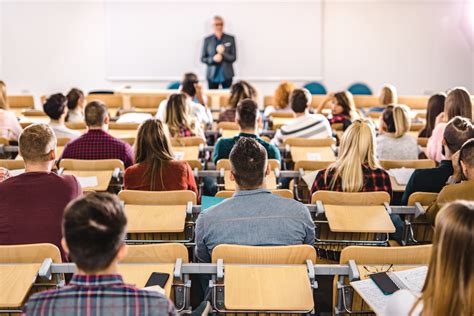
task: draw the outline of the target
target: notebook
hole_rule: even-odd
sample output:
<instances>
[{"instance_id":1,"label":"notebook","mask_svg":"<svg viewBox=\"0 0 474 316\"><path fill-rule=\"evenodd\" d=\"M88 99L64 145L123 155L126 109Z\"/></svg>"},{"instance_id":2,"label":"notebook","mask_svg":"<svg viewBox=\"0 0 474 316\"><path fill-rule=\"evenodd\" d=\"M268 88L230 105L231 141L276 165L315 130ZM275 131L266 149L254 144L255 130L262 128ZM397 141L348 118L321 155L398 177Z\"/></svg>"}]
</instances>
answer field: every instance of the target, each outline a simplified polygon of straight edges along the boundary
<instances>
[{"instance_id":1,"label":"notebook","mask_svg":"<svg viewBox=\"0 0 474 316\"><path fill-rule=\"evenodd\" d=\"M396 182L400 185L407 185L409 180L415 169L411 168L394 168L396 169L392 169L388 170L388 173L395 178Z\"/></svg>"},{"instance_id":2,"label":"notebook","mask_svg":"<svg viewBox=\"0 0 474 316\"><path fill-rule=\"evenodd\" d=\"M76 177L80 184L82 188L95 187L99 184L98 183L97 177L93 176L91 177Z\"/></svg>"},{"instance_id":3,"label":"notebook","mask_svg":"<svg viewBox=\"0 0 474 316\"><path fill-rule=\"evenodd\" d=\"M201 213L203 213L209 208L220 203L221 202L225 200L225 198L216 197L208 196L202 196L201 201Z\"/></svg>"},{"instance_id":4,"label":"notebook","mask_svg":"<svg viewBox=\"0 0 474 316\"><path fill-rule=\"evenodd\" d=\"M382 314L391 295L384 295L382 291L378 287L371 278L363 280L351 282L350 284L354 289L371 308L377 315ZM389 272L387 273L394 283L401 289L407 289L413 292L421 292L425 281L428 269L427 265L417 268L394 272Z\"/></svg>"},{"instance_id":5,"label":"notebook","mask_svg":"<svg viewBox=\"0 0 474 316\"><path fill-rule=\"evenodd\" d=\"M183 160L185 155L185 154L186 153L182 152L175 151L174 154L176 160Z\"/></svg>"}]
</instances>

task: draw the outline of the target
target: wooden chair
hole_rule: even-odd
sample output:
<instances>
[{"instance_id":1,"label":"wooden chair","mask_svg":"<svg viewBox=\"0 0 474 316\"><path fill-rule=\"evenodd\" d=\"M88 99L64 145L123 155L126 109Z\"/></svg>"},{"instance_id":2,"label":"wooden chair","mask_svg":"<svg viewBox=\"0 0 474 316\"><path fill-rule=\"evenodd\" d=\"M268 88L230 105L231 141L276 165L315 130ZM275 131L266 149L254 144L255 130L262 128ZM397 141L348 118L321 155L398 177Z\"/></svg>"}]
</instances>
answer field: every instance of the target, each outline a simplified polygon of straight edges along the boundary
<instances>
[{"instance_id":1,"label":"wooden chair","mask_svg":"<svg viewBox=\"0 0 474 316\"><path fill-rule=\"evenodd\" d=\"M291 153L291 160L295 163L302 160L315 160L334 161L336 157L333 149L332 148L335 144L335 140L332 138L317 139L295 138L289 138L284 141L284 144Z\"/></svg>"},{"instance_id":2,"label":"wooden chair","mask_svg":"<svg viewBox=\"0 0 474 316\"><path fill-rule=\"evenodd\" d=\"M8 138L2 137L0 137L0 145L9 145L9 141L10 142Z\"/></svg>"},{"instance_id":3,"label":"wooden chair","mask_svg":"<svg viewBox=\"0 0 474 316\"><path fill-rule=\"evenodd\" d=\"M163 100L166 100L169 95L169 93L160 93L158 94L136 95L132 96L130 100L131 100L131 104L136 110L139 109L139 110L148 109L148 110L152 109L156 112L158 108L158 107Z\"/></svg>"},{"instance_id":4,"label":"wooden chair","mask_svg":"<svg viewBox=\"0 0 474 316\"><path fill-rule=\"evenodd\" d=\"M422 244L431 243L433 237L434 231L433 227L424 214L416 218L411 216L407 216L406 220L408 220L410 226L409 231L411 235L410 238L415 244ZM422 192L413 192L409 197L408 206L413 206L418 203L425 209L437 200L438 193Z\"/></svg>"},{"instance_id":5,"label":"wooden chair","mask_svg":"<svg viewBox=\"0 0 474 316\"><path fill-rule=\"evenodd\" d=\"M123 100L122 95L116 94L90 94L86 96L86 98L87 102L96 101L101 101L101 102L105 103L108 108L113 108L117 109L123 107Z\"/></svg>"},{"instance_id":6,"label":"wooden chair","mask_svg":"<svg viewBox=\"0 0 474 316\"><path fill-rule=\"evenodd\" d=\"M273 100L274 100L273 96L270 96L266 95L268 96L264 96L263 103L264 107L266 107L272 105L273 105Z\"/></svg>"},{"instance_id":7,"label":"wooden chair","mask_svg":"<svg viewBox=\"0 0 474 316\"><path fill-rule=\"evenodd\" d=\"M379 96L369 95L354 95L354 101L357 108L367 108L380 106Z\"/></svg>"},{"instance_id":8,"label":"wooden chair","mask_svg":"<svg viewBox=\"0 0 474 316\"><path fill-rule=\"evenodd\" d=\"M47 258L51 258L54 263L62 263L61 255L60 251L58 247L52 244L46 243L40 243L38 244L32 244L10 245L0 245L0 263L4 264L7 263L41 263Z\"/></svg>"},{"instance_id":9,"label":"wooden chair","mask_svg":"<svg viewBox=\"0 0 474 316\"><path fill-rule=\"evenodd\" d=\"M171 138L171 142L176 159L180 160L193 161L199 161L200 156L202 148L205 144L205 140L200 137L183 137L179 138Z\"/></svg>"},{"instance_id":10,"label":"wooden chair","mask_svg":"<svg viewBox=\"0 0 474 316\"><path fill-rule=\"evenodd\" d=\"M217 125L217 130L221 135L222 138L231 138L238 135L240 131L240 128L238 124L234 122L219 122Z\"/></svg>"},{"instance_id":11,"label":"wooden chair","mask_svg":"<svg viewBox=\"0 0 474 316\"><path fill-rule=\"evenodd\" d=\"M235 191L236 187L234 182L230 180L230 175L231 165L229 159L220 159L216 164L216 170L224 169L224 190ZM274 172L271 172L266 178L267 189L273 190L277 188L276 177ZM268 163L271 169L271 170L280 169L280 161L273 159L268 159Z\"/></svg>"},{"instance_id":12,"label":"wooden chair","mask_svg":"<svg viewBox=\"0 0 474 316\"><path fill-rule=\"evenodd\" d=\"M74 130L79 130L83 131L87 129L86 123L84 122L67 122L65 123L66 127L67 127Z\"/></svg>"},{"instance_id":13,"label":"wooden chair","mask_svg":"<svg viewBox=\"0 0 474 316\"><path fill-rule=\"evenodd\" d=\"M7 97L7 101L11 110L14 112L17 117L19 117L20 116L23 109L29 109L34 108L34 96L32 95L8 95Z\"/></svg>"},{"instance_id":14,"label":"wooden chair","mask_svg":"<svg viewBox=\"0 0 474 316\"><path fill-rule=\"evenodd\" d=\"M422 159L418 160L381 160L380 163L383 169L390 170L388 169L403 168L410 168L414 169L429 168L434 168L436 165L435 161L428 159Z\"/></svg>"},{"instance_id":15,"label":"wooden chair","mask_svg":"<svg viewBox=\"0 0 474 316\"><path fill-rule=\"evenodd\" d=\"M310 173L316 172L323 169L327 169L334 161L330 161L322 160L318 161L312 160L302 160L294 162L293 170L299 171L305 174ZM309 203L311 199L310 188L306 182L301 177L295 181L291 179L289 188L293 191L295 196L297 200L302 202Z\"/></svg>"},{"instance_id":16,"label":"wooden chair","mask_svg":"<svg viewBox=\"0 0 474 316\"><path fill-rule=\"evenodd\" d=\"M125 210L128 220L128 243L138 244L170 242L188 243L193 239L194 233L194 224L190 207L197 204L197 198L194 192L190 191L163 191L159 192L124 190L117 195L125 204Z\"/></svg>"},{"instance_id":17,"label":"wooden chair","mask_svg":"<svg viewBox=\"0 0 474 316\"><path fill-rule=\"evenodd\" d=\"M270 114L271 119L272 118L295 118L295 113L291 111L285 112L281 112L275 111Z\"/></svg>"},{"instance_id":18,"label":"wooden chair","mask_svg":"<svg viewBox=\"0 0 474 316\"><path fill-rule=\"evenodd\" d=\"M315 218L316 232L316 240L315 244L319 257L327 259L331 261L338 261L341 250L350 245L388 246L388 233L394 233L395 229L385 208L385 204L390 203L390 195L386 192L360 192L354 193L326 191L317 191L312 196L311 203L324 207L324 214L318 213Z\"/></svg>"},{"instance_id":19,"label":"wooden chair","mask_svg":"<svg viewBox=\"0 0 474 316\"><path fill-rule=\"evenodd\" d=\"M127 256L120 263L175 263L177 259L182 259L182 263L189 263L189 255L188 250L183 244L175 243L168 243L164 244L159 244L137 245L128 245Z\"/></svg>"},{"instance_id":20,"label":"wooden chair","mask_svg":"<svg viewBox=\"0 0 474 316\"><path fill-rule=\"evenodd\" d=\"M271 190L272 194L274 194L284 198L293 199L293 197L294 199L293 192L287 189L278 189L274 190ZM231 198L235 192L236 191L231 191L223 190L225 191L220 191L216 193L215 197L224 198Z\"/></svg>"},{"instance_id":21,"label":"wooden chair","mask_svg":"<svg viewBox=\"0 0 474 316\"><path fill-rule=\"evenodd\" d=\"M59 167L67 170L90 171L95 171L114 170L118 168L123 171L125 169L122 161L118 159L91 160L67 159L62 159L60 162Z\"/></svg>"},{"instance_id":22,"label":"wooden chair","mask_svg":"<svg viewBox=\"0 0 474 316\"><path fill-rule=\"evenodd\" d=\"M429 264L432 246L430 245L425 245L421 246L389 247L377 247L349 246L342 250L339 264L348 264L349 260L354 260L358 266L360 275L367 274L362 265L369 265L386 270L390 265L394 265L393 270L400 270L410 268L410 265L425 265ZM333 289L333 303L336 307L338 282L340 286L339 295L342 296L342 300L345 311L356 314L360 311L368 311L370 308L355 291L353 291L348 279L341 276L335 276ZM395 267L398 265L409 265L404 267Z\"/></svg>"},{"instance_id":23,"label":"wooden chair","mask_svg":"<svg viewBox=\"0 0 474 316\"><path fill-rule=\"evenodd\" d=\"M0 159L0 166L9 170L16 170L23 169L25 168L24 161L22 160L3 159L2 159Z\"/></svg>"},{"instance_id":24,"label":"wooden chair","mask_svg":"<svg viewBox=\"0 0 474 316\"><path fill-rule=\"evenodd\" d=\"M398 103L407 105L410 109L421 109L425 110L427 107L429 96L399 96L398 99Z\"/></svg>"},{"instance_id":25,"label":"wooden chair","mask_svg":"<svg viewBox=\"0 0 474 316\"><path fill-rule=\"evenodd\" d=\"M171 138L171 142L172 146L184 147L185 146L196 146L203 145L205 144L205 140L203 138L194 136L195 137L187 137Z\"/></svg>"}]
</instances>

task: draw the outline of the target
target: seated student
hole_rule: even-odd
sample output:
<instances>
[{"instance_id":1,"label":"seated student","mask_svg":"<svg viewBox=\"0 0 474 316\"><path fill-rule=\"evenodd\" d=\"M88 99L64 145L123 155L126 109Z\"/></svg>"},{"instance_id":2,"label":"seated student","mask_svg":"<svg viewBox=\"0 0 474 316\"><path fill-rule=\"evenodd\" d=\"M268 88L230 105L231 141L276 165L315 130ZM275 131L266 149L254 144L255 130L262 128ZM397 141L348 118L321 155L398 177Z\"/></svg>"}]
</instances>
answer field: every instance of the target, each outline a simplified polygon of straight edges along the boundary
<instances>
[{"instance_id":1,"label":"seated student","mask_svg":"<svg viewBox=\"0 0 474 316\"><path fill-rule=\"evenodd\" d=\"M402 205L406 205L411 194L415 192L429 192L438 193L446 184L454 172L452 159L456 152L458 152L463 144L468 140L474 137L474 126L468 119L457 116L450 121L446 126L444 130L443 147L444 159L440 162L439 167L423 169L416 169L409 180L402 198Z\"/></svg>"},{"instance_id":2,"label":"seated student","mask_svg":"<svg viewBox=\"0 0 474 316\"><path fill-rule=\"evenodd\" d=\"M69 110L66 121L73 123L80 123L84 122L84 108L86 104L86 99L83 92L77 88L73 88L68 92L67 96L67 106Z\"/></svg>"},{"instance_id":3,"label":"seated student","mask_svg":"<svg viewBox=\"0 0 474 316\"><path fill-rule=\"evenodd\" d=\"M466 201L456 201L445 206L439 213L436 220L432 251L426 279L421 294L413 293L408 290L399 290L390 296L383 316L413 316L428 315L439 316L450 315L465 316L474 315L473 285L474 281L473 243L474 237L474 203Z\"/></svg>"},{"instance_id":4,"label":"seated student","mask_svg":"<svg viewBox=\"0 0 474 316\"><path fill-rule=\"evenodd\" d=\"M68 285L56 290L51 290L33 294L23 308L23 313L27 315L178 315L172 302L162 294L156 291L140 289L132 285L125 284L121 276L118 272L118 263L126 256L127 248L125 241L127 220L122 205L116 196L106 193L91 193L70 203L64 212L62 245L77 266L77 270Z\"/></svg>"},{"instance_id":5,"label":"seated student","mask_svg":"<svg viewBox=\"0 0 474 316\"><path fill-rule=\"evenodd\" d=\"M87 126L87 132L78 138L72 141L65 146L61 159L69 158L74 159L94 160L103 159L120 159L124 164L126 168L133 164L133 152L131 146L127 143L114 137L107 133L109 121L108 111L106 105L100 101L92 101L85 106L85 122Z\"/></svg>"},{"instance_id":6,"label":"seated student","mask_svg":"<svg viewBox=\"0 0 474 316\"><path fill-rule=\"evenodd\" d=\"M196 75L192 73L187 73L184 77L180 88L181 92L186 96L186 105L189 109L190 116L197 120L200 125L205 125L212 124L213 120L211 110L204 104L195 102L195 100L200 100L200 102L204 102L204 99L202 95L202 88ZM169 99L162 101L159 106L155 117L163 122L166 122L167 106Z\"/></svg>"},{"instance_id":7,"label":"seated student","mask_svg":"<svg viewBox=\"0 0 474 316\"><path fill-rule=\"evenodd\" d=\"M290 105L295 114L296 118L288 124L283 126L276 132L274 137L271 142L273 144L277 146L281 145L285 139L292 138L328 138L332 136L332 131L328 120L321 114L310 114L308 109L311 104L312 96L307 89L295 89L290 96Z\"/></svg>"},{"instance_id":8,"label":"seated student","mask_svg":"<svg viewBox=\"0 0 474 316\"><path fill-rule=\"evenodd\" d=\"M344 132L354 119L360 118L357 112L353 96L349 91L342 91L334 94L330 93L322 103L318 107L315 112L318 113L322 113L322 110L331 102L331 116L328 117L330 124L342 123Z\"/></svg>"},{"instance_id":9,"label":"seated student","mask_svg":"<svg viewBox=\"0 0 474 316\"><path fill-rule=\"evenodd\" d=\"M66 116L68 115L67 98L63 94L59 93L50 96L43 105L43 109L46 114L50 117L50 121L49 125L53 130L57 138L63 138L74 139L80 136L81 134L79 131L73 130L66 127L65 122Z\"/></svg>"},{"instance_id":10,"label":"seated student","mask_svg":"<svg viewBox=\"0 0 474 316\"><path fill-rule=\"evenodd\" d=\"M282 81L278 86L274 93L272 105L265 106L264 117L268 118L272 112L290 112L292 111L291 107L289 103L289 99L291 94L295 88L295 86L293 83L286 81Z\"/></svg>"},{"instance_id":11,"label":"seated student","mask_svg":"<svg viewBox=\"0 0 474 316\"><path fill-rule=\"evenodd\" d=\"M60 176L51 172L56 160L56 138L52 129L45 124L33 124L24 129L19 138L19 152L25 161L25 173L8 178L0 183L0 245L36 243L53 243L61 249L61 222L64 209L69 202L82 194L80 184L74 176L68 175ZM63 260L67 259L62 250Z\"/></svg>"},{"instance_id":12,"label":"seated student","mask_svg":"<svg viewBox=\"0 0 474 316\"><path fill-rule=\"evenodd\" d=\"M257 136L257 128L261 121L261 118L259 114L257 103L253 100L249 99L245 99L238 103L235 121L241 129L239 135L232 138L223 138L219 139L215 146L213 154L213 160L216 164L219 159L228 159L231 151L237 141L243 137L255 138L266 150L268 154L268 159L272 159L281 160L280 151L273 145L263 140Z\"/></svg>"},{"instance_id":13,"label":"seated student","mask_svg":"<svg viewBox=\"0 0 474 316\"><path fill-rule=\"evenodd\" d=\"M0 80L0 137L3 137L13 141L17 141L20 134L22 130L22 128L17 119L14 112L9 111L9 106L7 98L6 86L4 82Z\"/></svg>"},{"instance_id":14,"label":"seated student","mask_svg":"<svg viewBox=\"0 0 474 316\"><path fill-rule=\"evenodd\" d=\"M314 223L307 208L302 204L294 200L277 196L265 189L265 178L269 173L266 150L256 139L243 137L235 145L230 155L231 171L231 179L236 182L236 193L230 198L208 209L199 215L196 225L196 257L199 262L210 262L212 250L219 244L260 245L280 245L313 244L315 236Z\"/></svg>"},{"instance_id":15,"label":"seated student","mask_svg":"<svg viewBox=\"0 0 474 316\"><path fill-rule=\"evenodd\" d=\"M459 162L461 169L463 180L461 183L453 184L445 186L440 192L435 202L427 208L426 216L431 223L434 223L437 214L442 206L447 203L457 200L465 200L474 201L474 136L462 146L459 152Z\"/></svg>"},{"instance_id":16,"label":"seated student","mask_svg":"<svg viewBox=\"0 0 474 316\"><path fill-rule=\"evenodd\" d=\"M383 86L380 93L379 100L379 106L377 107L373 107L369 109L369 112L380 112L384 111L385 107L389 105L396 104L398 103L398 99L397 92L395 86L386 84L388 85Z\"/></svg>"},{"instance_id":17,"label":"seated student","mask_svg":"<svg viewBox=\"0 0 474 316\"><path fill-rule=\"evenodd\" d=\"M380 120L379 132L380 132L376 139L376 154L378 159L385 160L414 160L418 159L418 147L417 140L412 136L407 133L410 128L410 121L409 108L403 105L388 105L385 109Z\"/></svg>"},{"instance_id":18,"label":"seated student","mask_svg":"<svg viewBox=\"0 0 474 316\"><path fill-rule=\"evenodd\" d=\"M189 109L186 104L186 97L182 92L177 94L173 94L169 96L166 108L166 119L164 123L166 123L166 127L171 137L175 138L180 137L189 137L196 136L200 137L204 139L205 137L200 125L194 118L189 115Z\"/></svg>"},{"instance_id":19,"label":"seated student","mask_svg":"<svg viewBox=\"0 0 474 316\"><path fill-rule=\"evenodd\" d=\"M448 122L456 116L460 116L472 120L472 101L469 92L464 88L455 88L448 92L445 102L444 112L437 116L434 129L431 136L428 141L426 150L428 158L439 162L445 158L442 153L443 143L442 145L444 131Z\"/></svg>"},{"instance_id":20,"label":"seated student","mask_svg":"<svg viewBox=\"0 0 474 316\"><path fill-rule=\"evenodd\" d=\"M189 190L194 191L198 196L198 191L193 172L191 168L187 162L175 160L170 143L162 124L158 119L151 119L144 122L139 128L135 148L136 153L135 158L136 164L126 169L124 176L124 189L131 190L159 191L176 190Z\"/></svg>"},{"instance_id":21,"label":"seated student","mask_svg":"<svg viewBox=\"0 0 474 316\"><path fill-rule=\"evenodd\" d=\"M237 106L242 100L246 99L250 99L257 102L257 91L251 84L246 81L238 81L231 86L230 91L230 95L228 107L225 111L221 112L218 119L219 122L234 122L236 117Z\"/></svg>"},{"instance_id":22,"label":"seated student","mask_svg":"<svg viewBox=\"0 0 474 316\"><path fill-rule=\"evenodd\" d=\"M431 137L434 126L435 128L436 119L444 110L446 95L445 93L440 93L433 95L429 98L427 107L426 118L426 124L424 128L420 131L418 137L428 138Z\"/></svg>"}]
</instances>

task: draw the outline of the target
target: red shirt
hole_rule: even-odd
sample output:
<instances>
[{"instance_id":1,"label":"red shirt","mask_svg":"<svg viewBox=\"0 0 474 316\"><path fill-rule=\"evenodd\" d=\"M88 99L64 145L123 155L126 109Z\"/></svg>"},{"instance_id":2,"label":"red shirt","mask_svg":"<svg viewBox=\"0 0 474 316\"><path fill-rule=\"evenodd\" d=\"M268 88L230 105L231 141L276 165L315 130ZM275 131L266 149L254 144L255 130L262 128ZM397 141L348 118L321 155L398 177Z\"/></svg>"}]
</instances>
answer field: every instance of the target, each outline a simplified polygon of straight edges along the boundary
<instances>
[{"instance_id":1,"label":"red shirt","mask_svg":"<svg viewBox=\"0 0 474 316\"><path fill-rule=\"evenodd\" d=\"M198 191L192 169L187 162L174 160L162 165L161 169L162 175L160 175L159 169L155 175L155 191L186 190L190 190L195 192L198 197ZM148 169L147 163L139 163L127 168L124 175L124 189L135 190L150 191L151 175Z\"/></svg>"},{"instance_id":2,"label":"red shirt","mask_svg":"<svg viewBox=\"0 0 474 316\"><path fill-rule=\"evenodd\" d=\"M61 159L69 158L72 159L95 160L106 159L120 159L124 164L126 168L132 165L134 161L132 147L127 143L114 137L102 130L89 130L88 132L67 144L64 149Z\"/></svg>"},{"instance_id":3,"label":"red shirt","mask_svg":"<svg viewBox=\"0 0 474 316\"><path fill-rule=\"evenodd\" d=\"M65 257L60 244L62 235L61 228L64 209L70 201L82 195L82 191L80 185L75 177L69 175L59 176L53 173L39 172L30 172L9 178L0 183L0 244L5 245L35 243L52 243L60 248L64 261Z\"/></svg>"}]
</instances>

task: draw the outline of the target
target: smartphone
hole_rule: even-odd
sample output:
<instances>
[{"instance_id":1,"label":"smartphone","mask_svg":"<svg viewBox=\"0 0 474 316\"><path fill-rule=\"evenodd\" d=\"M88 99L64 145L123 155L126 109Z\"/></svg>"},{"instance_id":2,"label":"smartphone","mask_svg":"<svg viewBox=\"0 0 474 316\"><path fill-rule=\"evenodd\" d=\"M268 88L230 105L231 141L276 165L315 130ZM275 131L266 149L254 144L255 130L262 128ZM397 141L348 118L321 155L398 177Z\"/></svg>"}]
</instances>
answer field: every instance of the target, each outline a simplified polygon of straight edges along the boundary
<instances>
[{"instance_id":1,"label":"smartphone","mask_svg":"<svg viewBox=\"0 0 474 316\"><path fill-rule=\"evenodd\" d=\"M385 295L388 295L392 294L400 289L393 281L388 275L387 272L382 272L378 273L370 274L369 276L375 283L379 288Z\"/></svg>"},{"instance_id":2,"label":"smartphone","mask_svg":"<svg viewBox=\"0 0 474 316\"><path fill-rule=\"evenodd\" d=\"M170 275L166 273L163 273L153 272L150 276L145 286L146 287L153 286L157 285L163 288L164 288L168 280Z\"/></svg>"}]
</instances>

